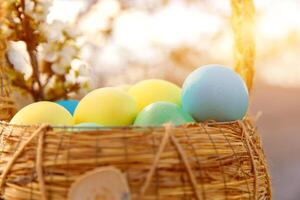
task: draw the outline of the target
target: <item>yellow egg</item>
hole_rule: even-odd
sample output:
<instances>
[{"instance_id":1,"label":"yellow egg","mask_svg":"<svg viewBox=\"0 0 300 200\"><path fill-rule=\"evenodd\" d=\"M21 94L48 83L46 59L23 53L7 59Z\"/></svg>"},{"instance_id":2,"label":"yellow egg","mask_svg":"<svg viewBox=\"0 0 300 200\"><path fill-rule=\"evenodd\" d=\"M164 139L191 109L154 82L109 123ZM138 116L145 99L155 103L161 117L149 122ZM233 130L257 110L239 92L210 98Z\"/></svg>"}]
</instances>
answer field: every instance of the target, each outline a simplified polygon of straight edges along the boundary
<instances>
[{"instance_id":1,"label":"yellow egg","mask_svg":"<svg viewBox=\"0 0 300 200\"><path fill-rule=\"evenodd\" d=\"M37 102L29 105L20 110L13 118L10 122L11 124L32 125L46 123L44 124L49 124L54 126L61 125L70 125L70 126L74 124L73 118L69 112L63 107L55 103L46 101L40 101L42 102Z\"/></svg>"},{"instance_id":2,"label":"yellow egg","mask_svg":"<svg viewBox=\"0 0 300 200\"><path fill-rule=\"evenodd\" d=\"M155 102L162 101L170 102L179 105L181 104L181 88L180 88L176 85L170 82L164 80L154 79L149 79L151 80L146 80L142 81L131 87L129 91L129 95L131 95L137 103L138 111L140 111L145 107Z\"/></svg>"},{"instance_id":3,"label":"yellow egg","mask_svg":"<svg viewBox=\"0 0 300 200\"><path fill-rule=\"evenodd\" d=\"M128 90L133 86L128 84L122 84L124 85L120 85L115 88L118 88L126 92L130 91Z\"/></svg>"},{"instance_id":4,"label":"yellow egg","mask_svg":"<svg viewBox=\"0 0 300 200\"><path fill-rule=\"evenodd\" d=\"M75 122L76 124L89 122L90 123L95 123L100 124L104 126L118 126L131 125L137 114L137 110L135 101L125 92L119 89L109 87L111 88L103 88L95 90L90 93L83 98L78 105L75 111L74 116Z\"/></svg>"}]
</instances>

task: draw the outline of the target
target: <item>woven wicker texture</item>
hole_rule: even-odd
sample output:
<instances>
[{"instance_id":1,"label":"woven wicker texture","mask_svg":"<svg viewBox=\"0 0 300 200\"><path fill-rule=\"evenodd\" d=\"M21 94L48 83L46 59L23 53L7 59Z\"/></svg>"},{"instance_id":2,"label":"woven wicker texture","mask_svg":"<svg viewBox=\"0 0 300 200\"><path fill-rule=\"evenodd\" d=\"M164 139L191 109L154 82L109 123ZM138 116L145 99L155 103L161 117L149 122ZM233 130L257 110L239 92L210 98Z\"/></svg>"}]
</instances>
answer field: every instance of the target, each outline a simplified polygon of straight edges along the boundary
<instances>
[{"instance_id":1,"label":"woven wicker texture","mask_svg":"<svg viewBox=\"0 0 300 200\"><path fill-rule=\"evenodd\" d=\"M46 126L36 127L19 127L1 123L0 127L2 152L1 157L1 179L0 186L4 199L25 200L34 199L66 199L70 185L79 177L86 172L102 166L113 166L121 170L127 178L130 187L132 199L160 199L164 200L171 199L204 199L208 200L225 199L271 199L270 184L263 153L258 135L255 130L248 121L221 124L211 123L174 128L170 126L155 129L129 128L122 129L118 128L94 131L76 132L71 133L61 129L55 131L50 127Z\"/></svg>"}]
</instances>

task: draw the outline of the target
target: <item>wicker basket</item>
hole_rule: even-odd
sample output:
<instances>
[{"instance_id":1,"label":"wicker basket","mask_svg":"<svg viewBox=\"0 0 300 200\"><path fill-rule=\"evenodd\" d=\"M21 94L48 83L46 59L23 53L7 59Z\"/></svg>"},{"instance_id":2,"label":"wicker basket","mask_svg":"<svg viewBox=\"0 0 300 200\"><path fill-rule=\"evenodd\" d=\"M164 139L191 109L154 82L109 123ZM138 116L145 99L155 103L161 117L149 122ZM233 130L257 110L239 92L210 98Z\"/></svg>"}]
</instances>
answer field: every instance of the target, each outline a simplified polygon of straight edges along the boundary
<instances>
[{"instance_id":1,"label":"wicker basket","mask_svg":"<svg viewBox=\"0 0 300 200\"><path fill-rule=\"evenodd\" d=\"M222 199L270 199L271 195L270 188L270 183L258 134L249 121L240 121L229 123L209 123L176 127L168 126L161 128L116 128L93 131L70 132L70 128L55 130L49 126L35 127L12 126L2 122L0 127L2 152L1 157L1 180L0 185L4 199L25 200L53 199L58 200L66 200L71 184L83 174L99 167L112 166L122 171L129 185L132 199L160 199L164 200L171 199L209 199L213 200Z\"/></svg>"},{"instance_id":2,"label":"wicker basket","mask_svg":"<svg viewBox=\"0 0 300 200\"><path fill-rule=\"evenodd\" d=\"M249 120L224 123L209 122L175 127L168 125L159 128L117 127L97 129L66 127L52 127L47 125L35 126L25 126L11 125L3 121L0 124L1 173L0 182L1 197L6 200L57 200L74 199L129 200L178 200L224 200L245 199L266 200L271 199L271 189L270 180L263 151L258 133ZM253 2L249 0L232 0L233 16L232 20L235 34L236 48L236 67L245 79L250 90L253 77L254 47L251 26L254 11ZM7 111L5 117L0 119L7 119L12 116L13 105L9 98L8 85L1 81L1 90L0 107L1 115L3 110ZM96 193L95 198L86 198L90 193ZM86 184L88 180L93 180L93 184ZM83 183L89 187L82 188ZM0 73L1 78L6 74ZM1 63L0 69L4 68Z\"/></svg>"}]
</instances>

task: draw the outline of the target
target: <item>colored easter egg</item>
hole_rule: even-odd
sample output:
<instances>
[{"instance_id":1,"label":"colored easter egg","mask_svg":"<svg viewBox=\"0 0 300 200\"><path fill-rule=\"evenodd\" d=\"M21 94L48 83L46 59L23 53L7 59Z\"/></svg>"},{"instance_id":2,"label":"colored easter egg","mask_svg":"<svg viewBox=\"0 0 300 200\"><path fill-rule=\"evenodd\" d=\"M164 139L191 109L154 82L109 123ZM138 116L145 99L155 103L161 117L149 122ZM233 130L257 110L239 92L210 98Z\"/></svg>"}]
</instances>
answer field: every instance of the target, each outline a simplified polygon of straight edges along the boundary
<instances>
[{"instance_id":1,"label":"colored easter egg","mask_svg":"<svg viewBox=\"0 0 300 200\"><path fill-rule=\"evenodd\" d=\"M129 91L129 94L133 97L137 104L138 110L139 112L145 107L155 102L162 101L170 102L179 105L181 104L181 89L176 85L170 82L163 80L155 79L151 79L149 80L145 80L138 83L131 87Z\"/></svg>"},{"instance_id":2,"label":"colored easter egg","mask_svg":"<svg viewBox=\"0 0 300 200\"><path fill-rule=\"evenodd\" d=\"M76 108L79 102L80 101L74 100L62 100L55 102L57 103L65 108L73 115Z\"/></svg>"},{"instance_id":3,"label":"colored easter egg","mask_svg":"<svg viewBox=\"0 0 300 200\"><path fill-rule=\"evenodd\" d=\"M95 90L86 95L79 103L75 111L74 116L75 122L76 124L83 123L87 122L100 124L104 126L122 126L131 125L137 113L136 104L133 98L123 91L119 89L109 87L111 88L103 88Z\"/></svg>"},{"instance_id":4,"label":"colored easter egg","mask_svg":"<svg viewBox=\"0 0 300 200\"><path fill-rule=\"evenodd\" d=\"M70 126L74 124L73 119L73 118L69 112L63 107L55 103L46 101L40 101L42 102L37 102L29 105L20 110L12 119L10 123L13 124L30 125L41 124L46 123L44 124L49 124L54 126L63 125Z\"/></svg>"},{"instance_id":5,"label":"colored easter egg","mask_svg":"<svg viewBox=\"0 0 300 200\"><path fill-rule=\"evenodd\" d=\"M181 125L190 122L194 122L193 118L187 113L179 106L176 104L168 102L156 102L154 103L149 105L142 110L138 115L134 123L135 126L160 126L166 123L172 123L175 125Z\"/></svg>"},{"instance_id":6,"label":"colored easter egg","mask_svg":"<svg viewBox=\"0 0 300 200\"><path fill-rule=\"evenodd\" d=\"M230 68L215 64L213 65L207 65L197 69L190 74L184 82L182 94L182 103L183 109L189 113L195 120L200 122L210 120L214 120L220 122L232 121L241 119L245 116L248 109L249 97L246 85L240 75Z\"/></svg>"}]
</instances>

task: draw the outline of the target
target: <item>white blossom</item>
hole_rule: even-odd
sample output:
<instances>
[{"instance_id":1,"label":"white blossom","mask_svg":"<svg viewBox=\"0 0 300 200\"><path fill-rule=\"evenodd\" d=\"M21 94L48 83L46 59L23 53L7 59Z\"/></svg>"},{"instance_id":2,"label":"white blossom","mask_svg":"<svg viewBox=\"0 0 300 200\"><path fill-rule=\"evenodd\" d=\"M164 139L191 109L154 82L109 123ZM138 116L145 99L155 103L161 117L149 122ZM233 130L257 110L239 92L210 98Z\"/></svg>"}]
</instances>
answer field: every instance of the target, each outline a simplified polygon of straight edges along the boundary
<instances>
[{"instance_id":1,"label":"white blossom","mask_svg":"<svg viewBox=\"0 0 300 200\"><path fill-rule=\"evenodd\" d=\"M54 73L61 75L65 74L70 71L72 61L78 57L79 52L79 48L76 43L76 38L79 34L77 30L69 24L55 19L52 23L48 24L45 23L41 25L41 30L43 34L46 38L46 42L41 45L42 54L41 52L42 59L53 64L51 67ZM82 66L81 69L76 71L76 74L80 74L81 72L87 74L87 73Z\"/></svg>"},{"instance_id":2,"label":"white blossom","mask_svg":"<svg viewBox=\"0 0 300 200\"><path fill-rule=\"evenodd\" d=\"M61 75L66 73L71 68L71 64L74 59L78 56L79 50L74 41L76 39L71 37L71 34L76 34L71 32L72 28L69 24L56 20L49 24L44 24L42 30L46 37L47 42L41 45L42 53L42 59L48 62L52 63L52 69L55 74ZM69 33L68 38L64 35Z\"/></svg>"},{"instance_id":3,"label":"white blossom","mask_svg":"<svg viewBox=\"0 0 300 200\"><path fill-rule=\"evenodd\" d=\"M77 79L75 71L71 69L70 71L66 76L66 82L74 84L75 82L76 84L76 77Z\"/></svg>"},{"instance_id":4,"label":"white blossom","mask_svg":"<svg viewBox=\"0 0 300 200\"><path fill-rule=\"evenodd\" d=\"M58 58L58 53L54 51L50 52L52 51L47 52L44 56L44 60L48 62L55 62Z\"/></svg>"},{"instance_id":5,"label":"white blossom","mask_svg":"<svg viewBox=\"0 0 300 200\"><path fill-rule=\"evenodd\" d=\"M65 32L69 37L74 38L80 36L80 31L77 29L73 27L69 26L65 27Z\"/></svg>"},{"instance_id":6,"label":"white blossom","mask_svg":"<svg viewBox=\"0 0 300 200\"><path fill-rule=\"evenodd\" d=\"M81 84L88 83L88 80L89 82L90 78L86 76L80 76L78 77L77 78L77 82Z\"/></svg>"},{"instance_id":7,"label":"white blossom","mask_svg":"<svg viewBox=\"0 0 300 200\"><path fill-rule=\"evenodd\" d=\"M24 76L25 80L28 80L31 76L33 72L28 53L26 49L26 45L25 43L21 41L15 42L12 41L8 43L8 47L7 54L9 62L10 62L17 71L22 73Z\"/></svg>"},{"instance_id":8,"label":"white blossom","mask_svg":"<svg viewBox=\"0 0 300 200\"><path fill-rule=\"evenodd\" d=\"M77 51L78 53L76 46L74 45L64 45L60 52L60 56L63 58L68 60L70 61L73 59L69 59L77 55Z\"/></svg>"},{"instance_id":9,"label":"white blossom","mask_svg":"<svg viewBox=\"0 0 300 200\"><path fill-rule=\"evenodd\" d=\"M35 21L40 22L45 22L48 14L49 13L49 9L52 4L52 1L50 0L25 0L25 13L33 18Z\"/></svg>"},{"instance_id":10,"label":"white blossom","mask_svg":"<svg viewBox=\"0 0 300 200\"><path fill-rule=\"evenodd\" d=\"M61 66L62 69L63 67L66 72L69 67L70 69L70 66L71 60L60 57L58 61L56 63L60 66Z\"/></svg>"},{"instance_id":11,"label":"white blossom","mask_svg":"<svg viewBox=\"0 0 300 200\"><path fill-rule=\"evenodd\" d=\"M59 63L55 63L51 65L51 68L55 74L62 75L64 75L66 72L66 68L59 64Z\"/></svg>"},{"instance_id":12,"label":"white blossom","mask_svg":"<svg viewBox=\"0 0 300 200\"><path fill-rule=\"evenodd\" d=\"M27 19L29 23L26 25L30 26L31 33L38 45L34 47L36 48L38 61L36 67L40 67L39 80L43 87L40 87L37 82L33 79L33 68L29 54L26 47L26 42L31 42L27 40L24 42L10 42L8 45L7 55L9 62L14 69L15 75L24 75L25 83L30 89L33 88L37 91L41 89L45 89L45 98L47 96L47 92L53 92L52 89L56 90L56 88L69 89L69 88L74 92L72 88L72 84L78 84L83 87L87 86L88 77L84 76L88 74L88 70L86 65L78 59L80 51L79 44L77 39L80 35L77 29L76 29L68 23L56 20L50 23L47 20L48 13L52 0L24 0L24 9L15 9L11 6L11 17L0 23L0 33L4 39L13 40L18 40L19 35L14 33L16 29L23 31L25 20L23 19ZM9 0L9 5L23 6L21 1ZM77 67L72 67L72 63L74 60L78 60ZM66 82L61 79L56 79L58 74L59 75L66 78ZM19 76L14 80L18 80Z\"/></svg>"},{"instance_id":13,"label":"white blossom","mask_svg":"<svg viewBox=\"0 0 300 200\"><path fill-rule=\"evenodd\" d=\"M77 59L76 59L72 61L71 65L72 69L76 71L82 76L89 76L90 74L90 70L87 65L86 63L81 60Z\"/></svg>"},{"instance_id":14,"label":"white blossom","mask_svg":"<svg viewBox=\"0 0 300 200\"><path fill-rule=\"evenodd\" d=\"M30 14L32 13L34 8L35 4L33 1L27 0L25 2L25 13Z\"/></svg>"},{"instance_id":15,"label":"white blossom","mask_svg":"<svg viewBox=\"0 0 300 200\"><path fill-rule=\"evenodd\" d=\"M47 16L49 13L50 8L52 5L52 0L37 0L37 4L36 9L37 12L42 12Z\"/></svg>"},{"instance_id":16,"label":"white blossom","mask_svg":"<svg viewBox=\"0 0 300 200\"><path fill-rule=\"evenodd\" d=\"M43 24L41 28L43 33L45 35L48 42L62 42L64 41L65 37L62 30L64 25L62 22L58 21L55 21L51 24Z\"/></svg>"}]
</instances>

